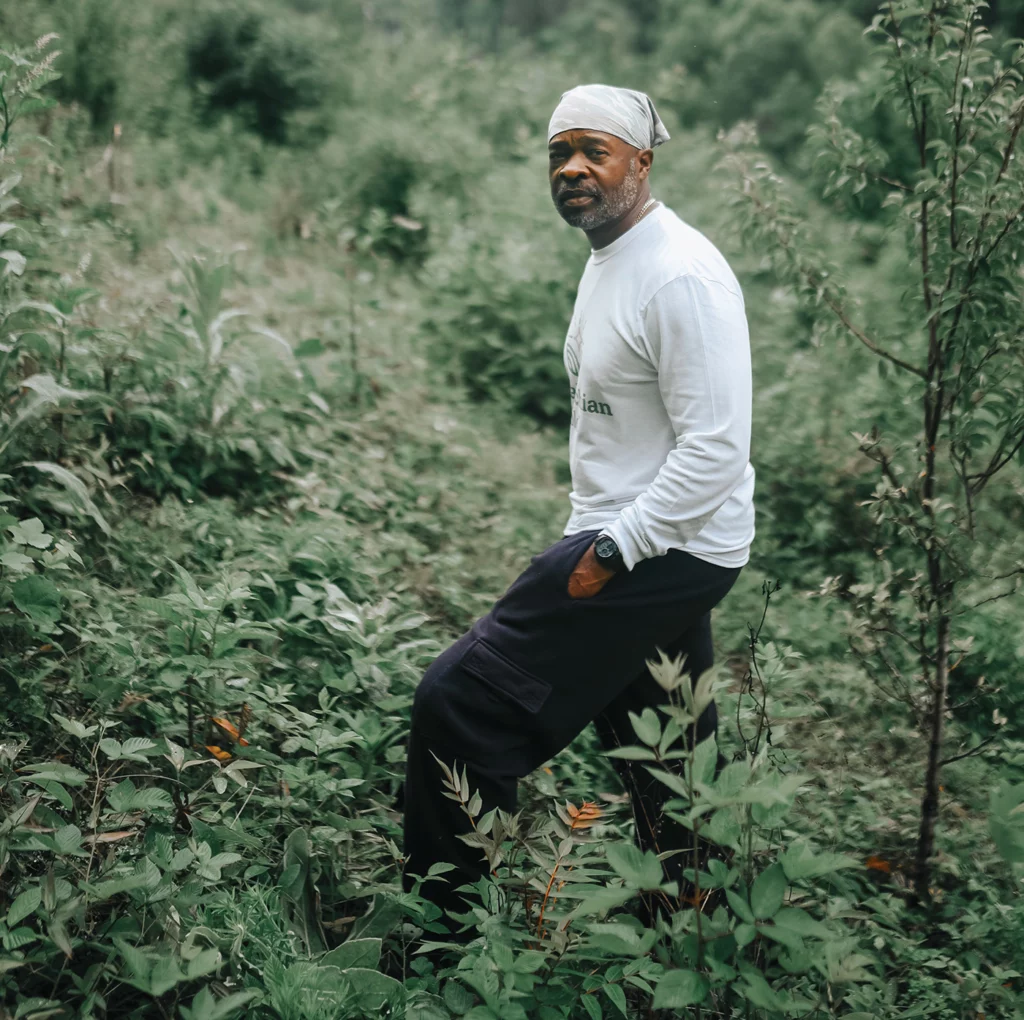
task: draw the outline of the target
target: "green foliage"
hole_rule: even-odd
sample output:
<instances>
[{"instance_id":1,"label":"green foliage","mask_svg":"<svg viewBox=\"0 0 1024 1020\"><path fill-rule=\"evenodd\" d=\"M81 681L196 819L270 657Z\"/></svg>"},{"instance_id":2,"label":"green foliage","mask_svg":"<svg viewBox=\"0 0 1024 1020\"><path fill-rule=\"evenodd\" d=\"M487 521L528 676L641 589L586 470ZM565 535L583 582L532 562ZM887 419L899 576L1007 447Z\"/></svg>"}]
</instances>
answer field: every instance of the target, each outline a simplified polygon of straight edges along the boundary
<instances>
[{"instance_id":1,"label":"green foliage","mask_svg":"<svg viewBox=\"0 0 1024 1020\"><path fill-rule=\"evenodd\" d=\"M815 100L829 78L850 78L868 57L868 48L861 36L861 28L851 16L831 6L804 0L782 4L759 0L731 0L725 3L676 3L670 15L663 15L664 30L657 53L667 67L677 64L684 75L670 100L684 123L710 122L728 128L739 120L754 120L765 149L778 156L795 157L807 126L813 117Z\"/></svg>"},{"instance_id":2,"label":"green foliage","mask_svg":"<svg viewBox=\"0 0 1024 1020\"><path fill-rule=\"evenodd\" d=\"M572 990L592 1016L601 1013L603 999L627 1016L637 990L652 997L653 1008L678 1009L698 1005L719 1013L751 1008L767 1019L817 1009L829 993L839 997L878 985L876 958L838 918L817 918L811 904L841 870L858 867L857 861L801 843L781 851L776 838L809 776L783 773L774 766L766 745L716 771L717 748L712 737L690 750L681 745L718 686L709 672L692 691L677 665L664 660L650 668L667 693L664 726L652 709L633 721L643 745L616 748L614 757L637 760L673 793L664 812L694 834L693 847L672 847L693 863L681 872L689 887L667 880L659 856L630 844L607 842L597 805L556 804L556 817L529 824L499 809L481 815L481 802L461 777L442 763L449 792L475 824L463 841L482 850L506 894L491 895L486 880L478 883L482 905L458 917L488 935L468 948L456 976L481 998L490 1015L532 1016L536 1007L567 1005ZM659 918L655 928L644 928L627 908L643 893L657 890L673 904L672 916ZM741 696L737 709L748 716L762 711ZM716 851L709 856L696 841L709 838ZM525 907L515 890L535 890ZM514 942L523 942L525 951L513 956ZM504 904L498 911L486 909L488 902ZM496 970L499 982L485 977Z\"/></svg>"},{"instance_id":3,"label":"green foliage","mask_svg":"<svg viewBox=\"0 0 1024 1020\"><path fill-rule=\"evenodd\" d=\"M563 424L568 420L565 374L561 359L565 331L554 326L570 319L575 292L569 263L550 257L541 259L520 240L474 232L463 232L430 267L438 296L436 311L424 324L434 339L433 352L441 363L451 368L453 382L463 385L476 400L492 400L526 414L540 422Z\"/></svg>"},{"instance_id":4,"label":"green foliage","mask_svg":"<svg viewBox=\"0 0 1024 1020\"><path fill-rule=\"evenodd\" d=\"M120 94L124 77L124 55L128 38L129 26L126 5L116 0L85 0L79 3L61 3L56 5L56 29L61 38L62 54L57 66L62 76L56 90L62 102L79 104L87 110L93 127L98 131L108 131L121 113L124 102Z\"/></svg>"},{"instance_id":5,"label":"green foliage","mask_svg":"<svg viewBox=\"0 0 1024 1020\"><path fill-rule=\"evenodd\" d=\"M273 16L269 11L249 4L221 3L206 7L191 25L186 47L187 72L209 114L226 110L238 114L249 127L268 140L282 144L289 138L289 119L294 112L316 108L328 99L329 87L316 34L293 17Z\"/></svg>"},{"instance_id":6,"label":"green foliage","mask_svg":"<svg viewBox=\"0 0 1024 1020\"><path fill-rule=\"evenodd\" d=\"M5 151L11 139L11 132L17 120L23 116L51 108L54 104L53 100L42 95L41 90L61 76L52 67L60 52L51 48L55 35L51 33L39 38L32 49L8 48L0 49L0 139L0 154ZM24 270L24 258L17 252L4 252L3 280L11 275L20 276ZM20 178L6 175L0 186L0 215L12 207L14 201L7 196ZM13 223L3 222L1 238L16 227Z\"/></svg>"},{"instance_id":7,"label":"green foliage","mask_svg":"<svg viewBox=\"0 0 1024 1020\"><path fill-rule=\"evenodd\" d=\"M876 357L883 378L894 372L891 392L901 405L922 408L915 420L885 415L856 436L861 454L876 465L876 487L866 504L878 533L879 561L872 577L846 589L858 623L850 647L879 686L904 705L928 741L915 879L917 895L927 899L939 793L939 771L946 761L945 720L952 672L975 644L959 619L987 599L978 592L994 579L1010 579L997 598L1015 595L1022 567L998 525L989 533L979 515L983 493L999 474L1022 462L1024 423L1019 396L1024 384L1017 351L1021 318L1019 257L1024 240L1020 175L1012 161L1024 116L1018 42L1004 67L981 21L979 4L967 1L936 6L908 1L879 12L870 28L888 43L879 60L891 105L905 114L905 133L915 144L919 163L902 179L877 140L865 138L841 119L842 91L821 106L829 120L811 133L828 173L824 197L871 188L883 194L892 232L901 235L916 279L901 307L892 307L888 320L861 326L832 263L811 245L808 228L767 163L744 151L744 132L735 131L728 163L736 173L744 228L781 274L834 333L859 342ZM836 594L844 587L832 578L825 589ZM862 89L877 76L861 78Z\"/></svg>"}]
</instances>

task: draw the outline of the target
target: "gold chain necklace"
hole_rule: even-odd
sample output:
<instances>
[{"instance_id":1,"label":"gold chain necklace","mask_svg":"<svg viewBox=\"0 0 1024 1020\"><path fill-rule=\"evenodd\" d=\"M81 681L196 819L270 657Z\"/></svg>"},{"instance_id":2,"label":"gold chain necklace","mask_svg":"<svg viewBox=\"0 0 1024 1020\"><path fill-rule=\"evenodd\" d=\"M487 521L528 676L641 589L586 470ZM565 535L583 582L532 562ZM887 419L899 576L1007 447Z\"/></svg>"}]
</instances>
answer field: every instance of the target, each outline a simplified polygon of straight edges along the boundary
<instances>
[{"instance_id":1,"label":"gold chain necklace","mask_svg":"<svg viewBox=\"0 0 1024 1020\"><path fill-rule=\"evenodd\" d=\"M634 227L641 220L650 208L651 206L655 204L657 200L652 195L642 208L640 213L633 225Z\"/></svg>"}]
</instances>

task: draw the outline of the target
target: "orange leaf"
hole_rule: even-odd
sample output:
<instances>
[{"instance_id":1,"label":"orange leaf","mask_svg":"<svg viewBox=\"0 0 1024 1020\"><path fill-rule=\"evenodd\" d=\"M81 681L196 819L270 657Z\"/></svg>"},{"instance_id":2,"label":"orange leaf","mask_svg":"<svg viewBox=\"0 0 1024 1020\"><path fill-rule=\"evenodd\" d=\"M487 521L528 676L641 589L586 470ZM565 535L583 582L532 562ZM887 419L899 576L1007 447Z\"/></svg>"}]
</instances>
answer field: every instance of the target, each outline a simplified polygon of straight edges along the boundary
<instances>
[{"instance_id":1,"label":"orange leaf","mask_svg":"<svg viewBox=\"0 0 1024 1020\"><path fill-rule=\"evenodd\" d=\"M226 731L232 738L237 740L239 733L237 728L229 720L217 717L211 717L211 721Z\"/></svg>"},{"instance_id":2,"label":"orange leaf","mask_svg":"<svg viewBox=\"0 0 1024 1020\"><path fill-rule=\"evenodd\" d=\"M865 866L869 869L887 873L891 873L892 868L890 862L873 855L867 859Z\"/></svg>"},{"instance_id":3,"label":"orange leaf","mask_svg":"<svg viewBox=\"0 0 1024 1020\"><path fill-rule=\"evenodd\" d=\"M97 833L83 837L83 843L110 843L134 836L139 834L137 830L121 830L111 832Z\"/></svg>"},{"instance_id":4,"label":"orange leaf","mask_svg":"<svg viewBox=\"0 0 1024 1020\"><path fill-rule=\"evenodd\" d=\"M223 761L230 759L232 756L230 752L225 751L218 746L214 745L206 745L206 749L212 753L218 760Z\"/></svg>"},{"instance_id":5,"label":"orange leaf","mask_svg":"<svg viewBox=\"0 0 1024 1020\"><path fill-rule=\"evenodd\" d=\"M571 829L587 828L602 815L601 809L593 802L586 801L578 810L575 806L567 802L567 812L572 820Z\"/></svg>"},{"instance_id":6,"label":"orange leaf","mask_svg":"<svg viewBox=\"0 0 1024 1020\"><path fill-rule=\"evenodd\" d=\"M248 746L248 741L242 737L238 728L227 719L216 717L210 717L212 722L223 730L232 740L237 742L242 746Z\"/></svg>"}]
</instances>

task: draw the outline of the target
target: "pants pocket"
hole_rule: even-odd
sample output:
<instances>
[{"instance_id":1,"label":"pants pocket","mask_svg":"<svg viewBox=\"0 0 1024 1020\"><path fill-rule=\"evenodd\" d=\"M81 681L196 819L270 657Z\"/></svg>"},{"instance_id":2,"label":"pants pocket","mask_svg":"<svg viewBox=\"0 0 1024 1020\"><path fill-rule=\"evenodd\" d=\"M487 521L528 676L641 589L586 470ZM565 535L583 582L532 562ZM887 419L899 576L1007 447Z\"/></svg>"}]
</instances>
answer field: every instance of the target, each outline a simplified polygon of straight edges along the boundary
<instances>
[{"instance_id":1,"label":"pants pocket","mask_svg":"<svg viewBox=\"0 0 1024 1020\"><path fill-rule=\"evenodd\" d=\"M531 714L535 714L540 711L551 692L551 685L546 681L521 668L483 639L479 637L467 651L460 664L463 671L477 679L503 698L513 702Z\"/></svg>"}]
</instances>

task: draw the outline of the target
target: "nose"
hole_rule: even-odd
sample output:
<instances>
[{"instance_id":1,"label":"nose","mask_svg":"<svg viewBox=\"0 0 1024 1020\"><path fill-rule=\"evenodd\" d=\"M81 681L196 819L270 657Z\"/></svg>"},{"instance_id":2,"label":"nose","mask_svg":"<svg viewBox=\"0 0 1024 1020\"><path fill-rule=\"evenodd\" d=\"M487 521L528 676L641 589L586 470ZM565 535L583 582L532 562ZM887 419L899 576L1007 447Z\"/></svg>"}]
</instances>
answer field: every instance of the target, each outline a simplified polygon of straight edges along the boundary
<instances>
[{"instance_id":1,"label":"nose","mask_svg":"<svg viewBox=\"0 0 1024 1020\"><path fill-rule=\"evenodd\" d=\"M562 180L569 182L575 182L588 174L584 159L581 153L574 153L562 166L559 170L558 177Z\"/></svg>"}]
</instances>

